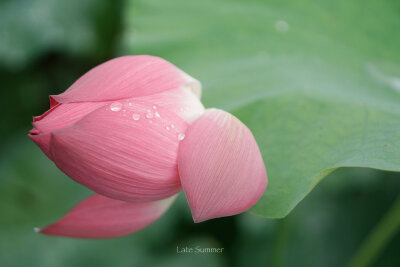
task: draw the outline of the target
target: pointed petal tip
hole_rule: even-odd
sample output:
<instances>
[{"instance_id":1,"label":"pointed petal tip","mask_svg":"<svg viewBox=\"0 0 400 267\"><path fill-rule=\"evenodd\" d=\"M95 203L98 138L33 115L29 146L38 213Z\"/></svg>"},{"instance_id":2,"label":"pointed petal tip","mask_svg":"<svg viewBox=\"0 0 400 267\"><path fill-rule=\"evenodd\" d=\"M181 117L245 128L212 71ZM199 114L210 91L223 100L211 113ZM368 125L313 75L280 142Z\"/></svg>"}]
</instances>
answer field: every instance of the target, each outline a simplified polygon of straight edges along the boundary
<instances>
[{"instance_id":1,"label":"pointed petal tip","mask_svg":"<svg viewBox=\"0 0 400 267\"><path fill-rule=\"evenodd\" d=\"M44 134L39 131L35 129L34 129L29 132L28 136L43 152L49 159L53 160L51 155L50 148L50 138L51 138L50 134Z\"/></svg>"},{"instance_id":2,"label":"pointed petal tip","mask_svg":"<svg viewBox=\"0 0 400 267\"><path fill-rule=\"evenodd\" d=\"M192 212L192 214L193 222L196 223L200 223L205 221L208 219L202 219L199 217L194 216Z\"/></svg>"},{"instance_id":3,"label":"pointed petal tip","mask_svg":"<svg viewBox=\"0 0 400 267\"><path fill-rule=\"evenodd\" d=\"M33 128L33 129L29 131L28 135L30 138L34 138L32 137L40 134L40 131L35 128Z\"/></svg>"}]
</instances>

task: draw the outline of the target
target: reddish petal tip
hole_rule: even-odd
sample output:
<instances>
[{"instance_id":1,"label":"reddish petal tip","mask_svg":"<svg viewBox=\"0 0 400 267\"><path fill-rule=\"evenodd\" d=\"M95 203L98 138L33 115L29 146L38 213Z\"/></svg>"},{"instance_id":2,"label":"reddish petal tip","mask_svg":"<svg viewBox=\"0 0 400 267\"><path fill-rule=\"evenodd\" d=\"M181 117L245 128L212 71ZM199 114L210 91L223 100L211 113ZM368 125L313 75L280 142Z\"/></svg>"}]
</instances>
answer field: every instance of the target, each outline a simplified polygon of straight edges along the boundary
<instances>
[{"instance_id":1,"label":"reddish petal tip","mask_svg":"<svg viewBox=\"0 0 400 267\"><path fill-rule=\"evenodd\" d=\"M32 136L40 134L40 131L34 128L35 129L30 130L28 136L29 134L29 137L33 138L30 136Z\"/></svg>"}]
</instances>

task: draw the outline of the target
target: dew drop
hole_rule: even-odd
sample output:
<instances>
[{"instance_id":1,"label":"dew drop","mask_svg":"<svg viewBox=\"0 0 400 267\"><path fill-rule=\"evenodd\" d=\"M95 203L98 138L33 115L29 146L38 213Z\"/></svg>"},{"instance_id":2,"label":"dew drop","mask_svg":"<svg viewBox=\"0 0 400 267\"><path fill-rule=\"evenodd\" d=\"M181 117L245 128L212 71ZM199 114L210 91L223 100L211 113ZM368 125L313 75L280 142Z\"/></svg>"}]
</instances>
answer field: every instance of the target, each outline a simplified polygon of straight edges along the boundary
<instances>
[{"instance_id":1,"label":"dew drop","mask_svg":"<svg viewBox=\"0 0 400 267\"><path fill-rule=\"evenodd\" d=\"M110 107L111 110L116 112L121 110L122 104L119 102L115 102L111 104Z\"/></svg>"},{"instance_id":2,"label":"dew drop","mask_svg":"<svg viewBox=\"0 0 400 267\"><path fill-rule=\"evenodd\" d=\"M150 119L153 118L153 114L150 112L149 111L146 115L146 118Z\"/></svg>"},{"instance_id":3,"label":"dew drop","mask_svg":"<svg viewBox=\"0 0 400 267\"><path fill-rule=\"evenodd\" d=\"M157 118L160 118L160 115L156 110L155 115Z\"/></svg>"},{"instance_id":4,"label":"dew drop","mask_svg":"<svg viewBox=\"0 0 400 267\"><path fill-rule=\"evenodd\" d=\"M185 138L185 134L181 133L179 133L178 136L178 140L181 141Z\"/></svg>"},{"instance_id":5,"label":"dew drop","mask_svg":"<svg viewBox=\"0 0 400 267\"><path fill-rule=\"evenodd\" d=\"M140 119L140 114L134 113L132 116L133 120L135 120L136 121Z\"/></svg>"},{"instance_id":6,"label":"dew drop","mask_svg":"<svg viewBox=\"0 0 400 267\"><path fill-rule=\"evenodd\" d=\"M157 106L153 105L153 107L152 105L153 109L157 109Z\"/></svg>"},{"instance_id":7,"label":"dew drop","mask_svg":"<svg viewBox=\"0 0 400 267\"><path fill-rule=\"evenodd\" d=\"M175 125L173 124L171 124L171 128L174 129L175 127Z\"/></svg>"},{"instance_id":8,"label":"dew drop","mask_svg":"<svg viewBox=\"0 0 400 267\"><path fill-rule=\"evenodd\" d=\"M284 33L289 31L289 25L286 21L282 20L280 20L275 23L275 27L278 32Z\"/></svg>"},{"instance_id":9,"label":"dew drop","mask_svg":"<svg viewBox=\"0 0 400 267\"><path fill-rule=\"evenodd\" d=\"M170 131L170 127L168 126L165 128L169 131Z\"/></svg>"}]
</instances>

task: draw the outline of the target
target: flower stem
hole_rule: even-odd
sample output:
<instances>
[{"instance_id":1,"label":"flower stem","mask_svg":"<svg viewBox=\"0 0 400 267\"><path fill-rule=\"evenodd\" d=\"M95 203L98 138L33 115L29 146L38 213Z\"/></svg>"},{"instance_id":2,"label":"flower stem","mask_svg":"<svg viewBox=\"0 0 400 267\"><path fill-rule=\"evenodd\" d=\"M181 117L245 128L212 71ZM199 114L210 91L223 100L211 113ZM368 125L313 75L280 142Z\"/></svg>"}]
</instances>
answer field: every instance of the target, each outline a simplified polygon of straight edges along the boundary
<instances>
[{"instance_id":1,"label":"flower stem","mask_svg":"<svg viewBox=\"0 0 400 267\"><path fill-rule=\"evenodd\" d=\"M278 228L276 234L272 257L272 266L276 267L285 266L285 261L284 263L285 256L285 252L287 248L287 242L289 238L289 234L291 229L291 215L279 220L278 223Z\"/></svg>"},{"instance_id":2,"label":"flower stem","mask_svg":"<svg viewBox=\"0 0 400 267\"><path fill-rule=\"evenodd\" d=\"M399 194L393 205L371 232L367 237L360 247L355 255L351 260L349 266L352 267L359 267L370 266L377 259L381 252L400 228L400 194Z\"/></svg>"}]
</instances>

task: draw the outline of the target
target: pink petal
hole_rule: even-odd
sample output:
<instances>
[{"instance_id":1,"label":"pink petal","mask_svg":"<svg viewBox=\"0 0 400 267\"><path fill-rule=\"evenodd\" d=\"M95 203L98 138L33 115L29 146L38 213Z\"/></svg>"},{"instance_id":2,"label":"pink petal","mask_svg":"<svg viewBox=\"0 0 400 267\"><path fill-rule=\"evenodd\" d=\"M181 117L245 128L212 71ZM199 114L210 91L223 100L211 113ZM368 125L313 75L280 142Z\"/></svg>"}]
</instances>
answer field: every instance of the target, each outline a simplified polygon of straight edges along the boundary
<instances>
[{"instance_id":1,"label":"pink petal","mask_svg":"<svg viewBox=\"0 0 400 267\"><path fill-rule=\"evenodd\" d=\"M197 119L200 115L204 113L204 107L197 96L187 87L181 87L176 89L166 91L161 93L138 98L137 97L137 101L145 101L151 103L153 103L155 107L163 107L173 112L182 118L187 122L190 123Z\"/></svg>"},{"instance_id":2,"label":"pink petal","mask_svg":"<svg viewBox=\"0 0 400 267\"><path fill-rule=\"evenodd\" d=\"M177 88L184 85L190 86L195 91L199 94L201 87L199 82L192 78L170 63L160 58L146 55L138 56L126 56L113 59L106 62L92 69L75 82L68 90L61 94L52 96L53 104L56 102L60 103L90 101L103 101L116 100L149 95Z\"/></svg>"},{"instance_id":3,"label":"pink petal","mask_svg":"<svg viewBox=\"0 0 400 267\"><path fill-rule=\"evenodd\" d=\"M245 211L255 204L265 191L267 184L267 175L262 157L256 142L251 132L245 125L232 115L221 110L209 109L187 129L186 138L181 142L178 157L178 164L181 183L189 203L194 221L199 222L219 217L234 215Z\"/></svg>"},{"instance_id":4,"label":"pink petal","mask_svg":"<svg viewBox=\"0 0 400 267\"><path fill-rule=\"evenodd\" d=\"M76 206L58 221L42 229L38 229L37 231L44 234L80 238L109 238L123 236L139 231L155 221L164 214L174 200L174 197L158 201L138 203L130 203L112 199L99 195L94 195L84 200Z\"/></svg>"},{"instance_id":5,"label":"pink petal","mask_svg":"<svg viewBox=\"0 0 400 267\"><path fill-rule=\"evenodd\" d=\"M94 111L72 126L53 132L51 151L54 161L59 168L69 176L76 181L100 194L116 199L135 202L142 202L158 200L175 194L181 190L177 165L177 156L180 134L184 133L187 127L187 123L174 113L162 107L154 108L152 103L141 101L134 102L127 100L113 103L108 106Z\"/></svg>"},{"instance_id":6,"label":"pink petal","mask_svg":"<svg viewBox=\"0 0 400 267\"><path fill-rule=\"evenodd\" d=\"M36 143L49 158L52 159L50 152L50 133L55 130L63 128L69 126L78 121L83 117L95 110L106 104L101 102L95 102L91 103L77 103L59 104L50 109L40 116L34 117L33 128L29 133L29 137Z\"/></svg>"}]
</instances>

